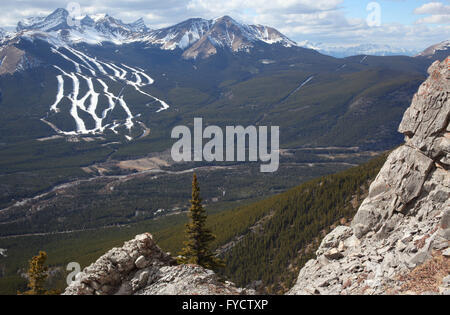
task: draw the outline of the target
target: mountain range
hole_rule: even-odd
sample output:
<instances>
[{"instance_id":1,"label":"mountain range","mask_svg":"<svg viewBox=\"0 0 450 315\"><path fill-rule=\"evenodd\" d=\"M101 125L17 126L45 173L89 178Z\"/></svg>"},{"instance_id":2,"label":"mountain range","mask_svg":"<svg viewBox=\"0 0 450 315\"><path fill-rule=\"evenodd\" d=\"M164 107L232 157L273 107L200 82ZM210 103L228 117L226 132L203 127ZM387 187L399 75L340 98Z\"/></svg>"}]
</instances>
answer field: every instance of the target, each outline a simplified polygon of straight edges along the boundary
<instances>
[{"instance_id":1,"label":"mountain range","mask_svg":"<svg viewBox=\"0 0 450 315\"><path fill-rule=\"evenodd\" d=\"M64 9L58 9L46 17L32 17L19 22L16 30L19 36L31 38L42 38L59 45L70 44L70 45L83 43L92 44L100 44L104 42L111 42L118 45L129 43L138 42L159 47L165 50L181 49L185 51L183 57L187 59L205 58L217 52L217 48L227 48L235 52L241 51L252 48L254 42L264 42L270 44L279 43L287 47L297 44L273 28L260 25L248 25L239 23L230 17L226 16L212 20L208 20L197 18L188 20L168 28L156 30L150 30L141 18L130 25L106 14L100 14L91 16L87 15L68 24L69 12Z\"/></svg>"}]
</instances>

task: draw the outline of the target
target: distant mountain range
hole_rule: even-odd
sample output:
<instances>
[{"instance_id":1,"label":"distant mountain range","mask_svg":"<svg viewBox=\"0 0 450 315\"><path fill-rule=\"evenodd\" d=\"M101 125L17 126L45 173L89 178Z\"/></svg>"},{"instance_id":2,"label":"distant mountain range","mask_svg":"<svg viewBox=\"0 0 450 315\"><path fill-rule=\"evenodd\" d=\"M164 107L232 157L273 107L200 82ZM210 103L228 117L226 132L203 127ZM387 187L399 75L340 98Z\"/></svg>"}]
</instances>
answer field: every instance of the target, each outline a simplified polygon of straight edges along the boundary
<instances>
[{"instance_id":1,"label":"distant mountain range","mask_svg":"<svg viewBox=\"0 0 450 315\"><path fill-rule=\"evenodd\" d=\"M348 45L335 45L323 43L313 43L308 41L304 41L299 43L300 46L316 50L324 54L336 57L341 58L358 55L366 55L389 56L402 55L411 56L416 55L418 51L411 50L395 47L388 45L368 44Z\"/></svg>"}]
</instances>

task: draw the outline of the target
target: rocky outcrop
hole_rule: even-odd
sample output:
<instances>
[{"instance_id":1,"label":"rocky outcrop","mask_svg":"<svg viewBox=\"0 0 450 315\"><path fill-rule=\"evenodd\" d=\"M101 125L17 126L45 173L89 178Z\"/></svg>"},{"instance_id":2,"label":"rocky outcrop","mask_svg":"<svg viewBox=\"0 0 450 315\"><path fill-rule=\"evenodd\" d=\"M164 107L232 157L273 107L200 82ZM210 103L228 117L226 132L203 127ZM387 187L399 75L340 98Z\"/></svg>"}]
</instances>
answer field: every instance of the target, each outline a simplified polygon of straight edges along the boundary
<instances>
[{"instance_id":1,"label":"rocky outcrop","mask_svg":"<svg viewBox=\"0 0 450 315\"><path fill-rule=\"evenodd\" d=\"M447 40L440 43L433 45L429 47L415 57L421 57L429 59L440 60L446 59L444 58L449 55L450 51L450 40Z\"/></svg>"},{"instance_id":2,"label":"rocky outcrop","mask_svg":"<svg viewBox=\"0 0 450 315\"><path fill-rule=\"evenodd\" d=\"M290 290L288 294L383 294L406 293L404 289L412 287L405 284L409 274L416 272L432 259L438 262L444 276L450 274L449 248L450 243L450 104L450 56L444 62L436 61L428 70L430 76L420 87L404 116L398 130L405 135L405 144L392 152L370 188L369 195L364 201L352 222L351 227L340 226L324 238L317 252L317 259L309 261L300 272L296 285ZM434 286L428 286L427 290L437 293L450 293L448 277L434 281ZM423 293L409 290L407 293Z\"/></svg>"},{"instance_id":3,"label":"rocky outcrop","mask_svg":"<svg viewBox=\"0 0 450 315\"><path fill-rule=\"evenodd\" d=\"M160 249L155 243L151 235L147 233L138 236L134 239L125 243L123 247L112 249L78 275L77 279L65 290L64 295L198 295L216 295L225 294L229 295L250 294L254 292L236 288L232 283L219 281L218 277L211 271L195 265L177 265L174 259Z\"/></svg>"},{"instance_id":4,"label":"rocky outcrop","mask_svg":"<svg viewBox=\"0 0 450 315\"><path fill-rule=\"evenodd\" d=\"M41 63L39 60L14 46L14 42L11 44L0 47L0 76L6 74L13 74L18 71L22 71L34 68L40 65Z\"/></svg>"}]
</instances>

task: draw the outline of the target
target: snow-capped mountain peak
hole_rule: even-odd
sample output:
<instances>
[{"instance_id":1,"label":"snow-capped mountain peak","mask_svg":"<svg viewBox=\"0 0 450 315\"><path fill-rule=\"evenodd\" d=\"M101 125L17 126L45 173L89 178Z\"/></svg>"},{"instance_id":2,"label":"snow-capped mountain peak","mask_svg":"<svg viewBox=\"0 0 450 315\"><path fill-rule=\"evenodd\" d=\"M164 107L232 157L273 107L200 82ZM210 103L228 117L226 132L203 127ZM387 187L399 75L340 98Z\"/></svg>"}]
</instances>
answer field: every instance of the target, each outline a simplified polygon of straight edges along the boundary
<instances>
[{"instance_id":1,"label":"snow-capped mountain peak","mask_svg":"<svg viewBox=\"0 0 450 315\"><path fill-rule=\"evenodd\" d=\"M124 23L120 20L115 18L108 15L104 15L106 16L103 18L98 19L95 23L95 28L99 31L103 33L109 33L132 32L132 27L131 29L130 25Z\"/></svg>"},{"instance_id":2,"label":"snow-capped mountain peak","mask_svg":"<svg viewBox=\"0 0 450 315\"><path fill-rule=\"evenodd\" d=\"M289 47L297 44L276 30L272 28L260 25L249 25L240 23L228 16L224 16L213 20L195 19L190 19L171 27L150 32L148 41L155 45L159 45L162 49L171 50L179 48L185 50L183 56L188 59L205 58L217 53L217 49L229 49L234 52L242 51L252 48L256 42L263 42L267 44L279 43L284 46Z\"/></svg>"},{"instance_id":3,"label":"snow-capped mountain peak","mask_svg":"<svg viewBox=\"0 0 450 315\"><path fill-rule=\"evenodd\" d=\"M107 14L103 13L101 13L99 14L91 15L90 17L94 22L98 22L98 21L106 18Z\"/></svg>"},{"instance_id":4,"label":"snow-capped mountain peak","mask_svg":"<svg viewBox=\"0 0 450 315\"><path fill-rule=\"evenodd\" d=\"M19 22L17 27L17 31L32 30L37 30L46 32L58 30L68 28L67 19L69 15L68 11L64 9L56 9L55 11L46 17L33 17L23 20Z\"/></svg>"},{"instance_id":5,"label":"snow-capped mountain peak","mask_svg":"<svg viewBox=\"0 0 450 315\"><path fill-rule=\"evenodd\" d=\"M383 45L371 43L359 44L335 44L313 43L307 40L299 43L299 46L306 48L313 49L318 51L324 54L329 55L340 58L358 55L375 55L380 56L403 55L407 55L412 56L417 52L409 50L388 45L385 44Z\"/></svg>"},{"instance_id":6,"label":"snow-capped mountain peak","mask_svg":"<svg viewBox=\"0 0 450 315\"><path fill-rule=\"evenodd\" d=\"M108 41L120 44L131 38L135 38L149 31L142 18L133 23L128 24L107 14L87 15L77 20L80 22L70 26L67 22L70 13L64 9L58 9L46 17L33 17L20 21L17 27L17 31L23 33L27 36L33 37L33 32L37 32L38 36L42 38L42 33L47 33L52 36L60 40L70 44L74 43L85 42L89 44L99 44L105 41ZM56 42L53 37L52 42Z\"/></svg>"},{"instance_id":7,"label":"snow-capped mountain peak","mask_svg":"<svg viewBox=\"0 0 450 315\"><path fill-rule=\"evenodd\" d=\"M130 24L129 25L133 31L138 32L145 32L149 31L149 29L146 25L143 18L140 18L134 22Z\"/></svg>"},{"instance_id":8,"label":"snow-capped mountain peak","mask_svg":"<svg viewBox=\"0 0 450 315\"><path fill-rule=\"evenodd\" d=\"M0 40L6 37L8 33L7 32L7 31L2 28L0 28Z\"/></svg>"},{"instance_id":9,"label":"snow-capped mountain peak","mask_svg":"<svg viewBox=\"0 0 450 315\"><path fill-rule=\"evenodd\" d=\"M280 43L286 46L293 46L297 44L273 28L261 25L249 25L237 22L232 18L228 16L224 16L213 21L213 30L219 40L220 44L223 44L236 50L234 43L235 38L233 36L238 37L249 42L262 41L269 44L276 43Z\"/></svg>"},{"instance_id":10,"label":"snow-capped mountain peak","mask_svg":"<svg viewBox=\"0 0 450 315\"><path fill-rule=\"evenodd\" d=\"M198 18L190 19L173 26L157 30L150 30L142 18L128 24L119 19L106 14L87 15L77 19L79 23L73 26L68 23L69 12L64 9L58 9L46 17L32 17L18 22L17 31L20 36L33 39L37 37L48 41L54 44L59 42L61 45L83 43L96 45L105 42L111 42L119 45L134 42L143 42L165 50L172 50L179 49L183 50L183 57L188 59L203 58L216 54L218 49L227 49L235 52L248 50L255 46L257 42L268 44L280 44L286 47L296 46L297 44L273 28L261 25L249 25L239 22L228 16L207 20Z\"/></svg>"},{"instance_id":11,"label":"snow-capped mountain peak","mask_svg":"<svg viewBox=\"0 0 450 315\"><path fill-rule=\"evenodd\" d=\"M211 21L206 20L199 18L194 18L182 22L170 27L152 31L146 39L149 42L160 47L165 50L173 50L178 48L183 50L192 45L203 37L208 32L211 27Z\"/></svg>"}]
</instances>

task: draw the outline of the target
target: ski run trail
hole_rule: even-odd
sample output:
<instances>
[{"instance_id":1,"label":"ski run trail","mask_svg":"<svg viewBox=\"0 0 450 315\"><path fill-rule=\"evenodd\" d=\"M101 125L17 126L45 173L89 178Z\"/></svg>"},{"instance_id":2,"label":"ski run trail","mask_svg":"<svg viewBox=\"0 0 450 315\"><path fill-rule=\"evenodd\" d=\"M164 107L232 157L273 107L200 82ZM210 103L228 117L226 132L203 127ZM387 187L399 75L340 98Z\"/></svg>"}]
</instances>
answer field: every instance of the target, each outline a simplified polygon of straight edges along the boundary
<instances>
[{"instance_id":1,"label":"ski run trail","mask_svg":"<svg viewBox=\"0 0 450 315\"><path fill-rule=\"evenodd\" d=\"M71 54L66 54L60 50L52 48L52 52L74 65L75 72L66 71L55 65L53 66L62 73L56 77L58 88L55 102L50 108L51 112L58 113L61 111L58 107L65 97L71 103L70 114L74 120L76 125L76 130L70 131L60 131L61 134L69 136L74 135L103 134L107 129L117 134L117 128L124 126L130 131L135 125L135 118L141 116L133 114L123 95L126 86L130 86L139 93L151 99L151 103L159 103L161 107L156 113L169 109L169 105L162 100L142 90L143 87L154 84L155 81L141 69L135 68L124 64L118 65L90 57L83 53L75 49L67 46L63 48ZM120 106L126 114L126 119L122 121L114 120L112 123L106 124L104 122L117 106ZM107 78L123 86L119 94L115 96L106 82ZM93 129L88 129L84 120L79 114L83 112L87 114L93 121L95 125ZM105 108L100 115L98 109L100 96L105 97L108 103ZM66 82L71 83L72 90L69 95L65 95L65 86ZM82 84L87 86L87 91L83 96L80 87ZM95 85L101 89L96 92ZM128 141L133 138L127 136ZM105 104L101 104L103 109ZM140 125L140 121L136 122Z\"/></svg>"},{"instance_id":2,"label":"ski run trail","mask_svg":"<svg viewBox=\"0 0 450 315\"><path fill-rule=\"evenodd\" d=\"M289 96L294 95L296 93L303 87L308 83L314 78L314 76L310 76L310 77L298 86Z\"/></svg>"}]
</instances>

